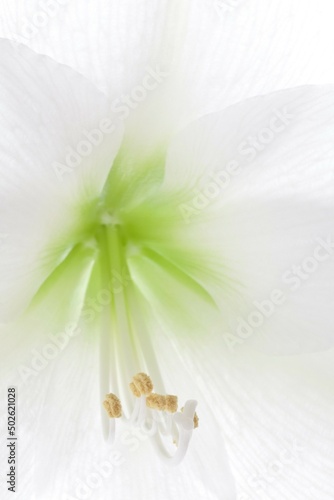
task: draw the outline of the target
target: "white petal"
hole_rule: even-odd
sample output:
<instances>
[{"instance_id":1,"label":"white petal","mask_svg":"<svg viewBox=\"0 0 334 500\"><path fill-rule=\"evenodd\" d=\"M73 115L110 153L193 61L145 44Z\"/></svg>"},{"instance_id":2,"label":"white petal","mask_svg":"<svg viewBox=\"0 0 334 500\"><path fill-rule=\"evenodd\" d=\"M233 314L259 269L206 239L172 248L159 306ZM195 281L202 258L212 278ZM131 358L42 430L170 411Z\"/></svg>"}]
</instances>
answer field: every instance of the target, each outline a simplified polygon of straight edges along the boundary
<instances>
[{"instance_id":1,"label":"white petal","mask_svg":"<svg viewBox=\"0 0 334 500\"><path fill-rule=\"evenodd\" d=\"M201 395L199 399L202 407L207 405L214 413L226 442L240 500L293 498L297 500L319 498L330 500L334 492L333 465L334 428L333 423L334 410L333 387L333 350L316 354L277 358L252 353L232 356L227 352L220 338L212 338L204 345L189 342L176 345L183 356L176 360L176 364L182 362ZM184 375L179 384L188 383L188 377Z\"/></svg>"},{"instance_id":2,"label":"white petal","mask_svg":"<svg viewBox=\"0 0 334 500\"><path fill-rule=\"evenodd\" d=\"M274 0L266 4L261 4L256 0L219 0L172 2L157 0L149 2L134 0L119 1L95 0L86 1L84 10L79 0L41 2L37 0L13 2L5 0L1 4L1 16L0 35L27 45L39 52L49 55L58 61L69 65L89 78L103 90L118 97L140 84L148 65L163 61L168 65L172 62L175 79L182 83L182 94L185 99L190 98L194 113L217 109L247 97L287 87L310 83L324 83L333 81L332 55L333 35L331 24L332 5L329 0L311 0L305 3L298 0ZM175 96L170 95L169 105Z\"/></svg>"},{"instance_id":3,"label":"white petal","mask_svg":"<svg viewBox=\"0 0 334 500\"><path fill-rule=\"evenodd\" d=\"M125 120L129 137L137 156L147 156L158 147L164 147L171 133L198 116L223 108L244 98L302 84L334 82L334 71L331 62L331 48L333 44L333 29L323 19L331 19L331 2L327 0L312 0L305 5L298 0L275 0L263 6L256 0L203 0L178 2L133 0L109 2L105 0L88 0L82 10L80 0L58 2L51 0L44 5L37 0L27 3L23 1L15 6L9 1L1 5L4 13L1 34L34 49L74 68L93 82L113 99L114 114Z\"/></svg>"},{"instance_id":4,"label":"white petal","mask_svg":"<svg viewBox=\"0 0 334 500\"><path fill-rule=\"evenodd\" d=\"M178 190L179 196L175 209L184 225L184 239L187 245L209 253L207 264L222 279L219 289L207 273L207 287L211 283L212 296L221 304L223 314L217 329L224 333L227 342L233 349L253 344L277 353L319 350L333 345L332 308L333 303L334 253L331 243L325 245L328 239L333 242L334 152L332 137L334 132L334 90L330 87L303 87L249 100L197 121L180 134L170 149L167 162L164 194ZM293 266L301 266L301 271Z\"/></svg>"},{"instance_id":5,"label":"white petal","mask_svg":"<svg viewBox=\"0 0 334 500\"><path fill-rule=\"evenodd\" d=\"M69 68L60 65L48 58L40 56L22 46L15 49L8 41L1 40L0 84L3 101L0 119L1 135L0 139L1 157L1 195L2 211L0 217L1 249L1 265L0 306L2 319L10 317L24 308L45 279L72 251L74 231L84 231L94 214L93 203L101 191L119 146L121 130L115 125L114 133L103 133L101 127L108 118L111 131L108 101L92 84Z\"/></svg>"}]
</instances>

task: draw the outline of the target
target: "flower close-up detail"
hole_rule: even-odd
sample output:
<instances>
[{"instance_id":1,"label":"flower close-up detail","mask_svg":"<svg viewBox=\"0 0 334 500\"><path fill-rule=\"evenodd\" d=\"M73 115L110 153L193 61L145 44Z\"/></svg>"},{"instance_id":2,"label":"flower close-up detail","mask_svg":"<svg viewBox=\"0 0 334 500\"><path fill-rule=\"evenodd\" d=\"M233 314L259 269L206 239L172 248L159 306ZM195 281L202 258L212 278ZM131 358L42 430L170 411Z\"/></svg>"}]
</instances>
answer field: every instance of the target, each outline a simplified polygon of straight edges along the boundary
<instances>
[{"instance_id":1,"label":"flower close-up detail","mask_svg":"<svg viewBox=\"0 0 334 500\"><path fill-rule=\"evenodd\" d=\"M260 5L260 0L86 0L3 0L0 4L0 244L1 420L1 497L28 500L132 499L275 500L330 500L334 498L334 347L334 71L331 63L333 41L329 0L275 0Z\"/></svg>"}]
</instances>

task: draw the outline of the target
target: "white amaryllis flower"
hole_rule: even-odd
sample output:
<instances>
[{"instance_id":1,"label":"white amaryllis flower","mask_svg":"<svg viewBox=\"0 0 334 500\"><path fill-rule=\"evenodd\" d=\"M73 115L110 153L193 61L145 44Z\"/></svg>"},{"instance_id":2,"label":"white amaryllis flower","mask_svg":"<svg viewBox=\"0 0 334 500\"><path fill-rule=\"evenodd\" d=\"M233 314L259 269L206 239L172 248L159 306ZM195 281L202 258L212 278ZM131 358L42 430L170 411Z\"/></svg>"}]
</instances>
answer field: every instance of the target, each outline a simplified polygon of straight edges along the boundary
<instances>
[{"instance_id":1,"label":"white amaryllis flower","mask_svg":"<svg viewBox=\"0 0 334 500\"><path fill-rule=\"evenodd\" d=\"M278 499L329 500L333 498L334 405L332 392L334 235L333 230L334 160L334 86L296 86L330 81L332 74L325 55L331 55L327 30L318 30L327 2L274 1L259 10L257 0L240 2L100 1L55 1L1 2L0 54L1 121L0 304L2 327L2 377L5 387L16 386L18 400L16 486L19 499L159 499L194 498L216 500ZM184 461L176 468L156 459L151 446L163 432L150 437L146 427L136 427L124 417L111 424L101 404L106 393L115 393L128 417L136 399L128 388L134 374L148 372L158 393L178 395L181 404L197 399L199 422ZM8 452L4 443L1 452L8 473ZM116 422L116 442L106 440ZM6 419L1 436L9 434Z\"/></svg>"}]
</instances>

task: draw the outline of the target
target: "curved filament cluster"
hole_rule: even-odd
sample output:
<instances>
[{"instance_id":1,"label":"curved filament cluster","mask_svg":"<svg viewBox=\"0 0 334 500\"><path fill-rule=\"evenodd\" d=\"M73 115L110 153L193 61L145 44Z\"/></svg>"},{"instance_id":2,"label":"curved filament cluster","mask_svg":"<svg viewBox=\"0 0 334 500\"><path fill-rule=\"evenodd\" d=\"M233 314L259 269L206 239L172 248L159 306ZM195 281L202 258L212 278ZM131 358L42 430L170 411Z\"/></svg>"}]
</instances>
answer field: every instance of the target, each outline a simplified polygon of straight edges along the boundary
<instances>
[{"instance_id":1,"label":"curved filament cluster","mask_svg":"<svg viewBox=\"0 0 334 500\"><path fill-rule=\"evenodd\" d=\"M121 419L132 426L141 428L146 434L150 436L158 452L163 460L171 465L177 465L182 461L186 454L192 435L194 429L198 427L198 417L195 411L197 404L196 400L188 400L179 412L178 409L178 397L174 395L166 395L158 394L153 392L154 387L150 377L144 373L139 373L134 376L129 386L132 393L136 399L132 414L128 417L124 416L120 399L114 394L107 394L103 404L106 411L111 420L110 432L112 444L116 438L116 419Z\"/></svg>"}]
</instances>

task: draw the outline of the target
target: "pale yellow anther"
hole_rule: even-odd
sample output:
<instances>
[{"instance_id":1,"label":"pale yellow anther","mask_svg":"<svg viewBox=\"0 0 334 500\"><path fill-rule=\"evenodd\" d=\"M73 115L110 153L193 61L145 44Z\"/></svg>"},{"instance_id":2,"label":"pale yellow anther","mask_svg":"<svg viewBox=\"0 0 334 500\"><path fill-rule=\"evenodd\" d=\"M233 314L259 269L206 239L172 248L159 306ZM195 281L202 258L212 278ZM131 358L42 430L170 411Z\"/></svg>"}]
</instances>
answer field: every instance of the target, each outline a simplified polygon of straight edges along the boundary
<instances>
[{"instance_id":1,"label":"pale yellow anther","mask_svg":"<svg viewBox=\"0 0 334 500\"><path fill-rule=\"evenodd\" d=\"M132 381L129 385L131 391L135 397L140 397L141 395L140 391L138 390L133 382Z\"/></svg>"},{"instance_id":2,"label":"pale yellow anther","mask_svg":"<svg viewBox=\"0 0 334 500\"><path fill-rule=\"evenodd\" d=\"M116 395L112 394L107 394L105 399L103 403L103 405L107 412L109 417L112 418L120 418L122 415L122 407L121 403L119 399Z\"/></svg>"},{"instance_id":3,"label":"pale yellow anther","mask_svg":"<svg viewBox=\"0 0 334 500\"><path fill-rule=\"evenodd\" d=\"M146 404L149 408L154 409L160 411L167 411L171 413L176 413L178 405L178 400L177 396L169 395L163 395L152 393L146 399Z\"/></svg>"},{"instance_id":4,"label":"pale yellow anther","mask_svg":"<svg viewBox=\"0 0 334 500\"><path fill-rule=\"evenodd\" d=\"M150 378L147 374L143 373L139 373L133 377L133 383L140 394L141 395L147 396L152 393L153 389L153 384Z\"/></svg>"},{"instance_id":5,"label":"pale yellow anther","mask_svg":"<svg viewBox=\"0 0 334 500\"><path fill-rule=\"evenodd\" d=\"M193 420L194 422L194 429L198 428L199 426L199 419L197 413L195 412ZM184 407L182 407L181 410L182 413L184 411Z\"/></svg>"},{"instance_id":6,"label":"pale yellow anther","mask_svg":"<svg viewBox=\"0 0 334 500\"><path fill-rule=\"evenodd\" d=\"M153 393L146 398L146 404L149 408L161 411L165 410L166 406L166 396Z\"/></svg>"},{"instance_id":7,"label":"pale yellow anther","mask_svg":"<svg viewBox=\"0 0 334 500\"><path fill-rule=\"evenodd\" d=\"M178 397L174 395L166 395L166 406L165 408L167 412L174 413L177 411L178 407Z\"/></svg>"}]
</instances>

